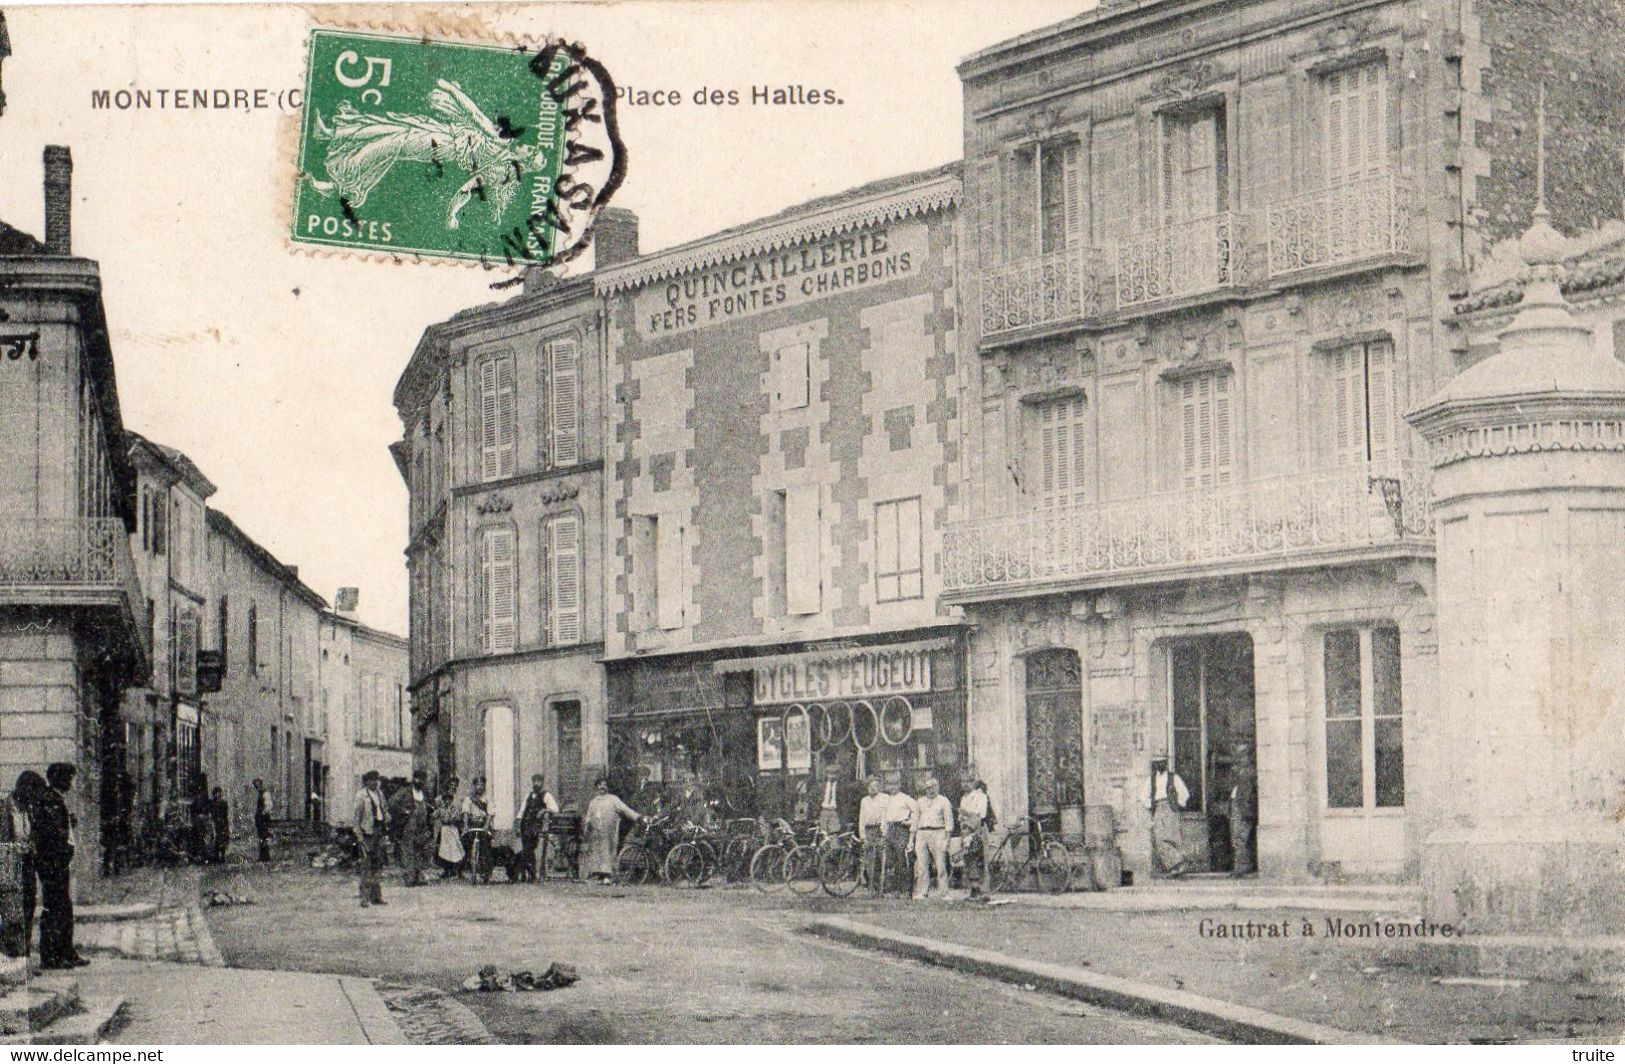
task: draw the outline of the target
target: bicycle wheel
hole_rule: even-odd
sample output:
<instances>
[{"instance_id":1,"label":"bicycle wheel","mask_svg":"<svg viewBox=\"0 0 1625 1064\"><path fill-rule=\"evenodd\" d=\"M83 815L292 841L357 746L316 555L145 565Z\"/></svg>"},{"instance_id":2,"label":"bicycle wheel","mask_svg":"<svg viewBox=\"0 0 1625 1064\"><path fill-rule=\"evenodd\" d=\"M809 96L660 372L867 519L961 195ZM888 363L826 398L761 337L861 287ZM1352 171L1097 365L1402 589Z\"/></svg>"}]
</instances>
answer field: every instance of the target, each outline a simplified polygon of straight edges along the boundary
<instances>
[{"instance_id":1,"label":"bicycle wheel","mask_svg":"<svg viewBox=\"0 0 1625 1064\"><path fill-rule=\"evenodd\" d=\"M1011 834L1003 840L993 854L991 868L992 887L997 893L1008 893L1019 889L1025 880L1031 856L1028 850L1028 837L1021 834Z\"/></svg>"},{"instance_id":2,"label":"bicycle wheel","mask_svg":"<svg viewBox=\"0 0 1625 1064\"><path fill-rule=\"evenodd\" d=\"M882 705L879 716L880 735L888 745L895 746L900 745L907 740L913 731L913 711L911 703L903 696L890 696Z\"/></svg>"},{"instance_id":3,"label":"bicycle wheel","mask_svg":"<svg viewBox=\"0 0 1625 1064\"><path fill-rule=\"evenodd\" d=\"M617 878L620 882L637 885L649 882L653 872L646 848L639 842L630 842L621 848L617 856Z\"/></svg>"},{"instance_id":4,"label":"bicycle wheel","mask_svg":"<svg viewBox=\"0 0 1625 1064\"><path fill-rule=\"evenodd\" d=\"M867 700L858 700L850 703L851 721L850 728L854 745L860 750L867 751L873 749L880 740L880 720L872 704Z\"/></svg>"},{"instance_id":5,"label":"bicycle wheel","mask_svg":"<svg viewBox=\"0 0 1625 1064\"><path fill-rule=\"evenodd\" d=\"M1055 841L1046 842L1034 863L1037 886L1040 891L1048 893L1061 893L1070 889L1072 881L1072 867L1071 854L1062 843Z\"/></svg>"},{"instance_id":6,"label":"bicycle wheel","mask_svg":"<svg viewBox=\"0 0 1625 1064\"><path fill-rule=\"evenodd\" d=\"M751 859L749 870L750 879L756 888L765 893L773 892L784 885L785 855L784 847L773 842L758 849Z\"/></svg>"},{"instance_id":7,"label":"bicycle wheel","mask_svg":"<svg viewBox=\"0 0 1625 1064\"><path fill-rule=\"evenodd\" d=\"M829 748L838 747L848 742L852 735L853 721L853 713L851 704L843 700L837 700L826 704L823 716L825 727L824 745Z\"/></svg>"},{"instance_id":8,"label":"bicycle wheel","mask_svg":"<svg viewBox=\"0 0 1625 1064\"><path fill-rule=\"evenodd\" d=\"M815 846L804 844L796 846L785 855L784 876L786 883L792 892L805 896L816 892L821 885L818 872L819 858L818 850Z\"/></svg>"},{"instance_id":9,"label":"bicycle wheel","mask_svg":"<svg viewBox=\"0 0 1625 1064\"><path fill-rule=\"evenodd\" d=\"M754 840L744 835L732 839L726 844L721 861L721 871L727 882L736 883L749 877L751 859L755 847Z\"/></svg>"},{"instance_id":10,"label":"bicycle wheel","mask_svg":"<svg viewBox=\"0 0 1625 1064\"><path fill-rule=\"evenodd\" d=\"M844 839L825 847L819 858L819 880L826 893L838 897L846 897L855 892L863 876L862 848L854 840Z\"/></svg>"},{"instance_id":11,"label":"bicycle wheel","mask_svg":"<svg viewBox=\"0 0 1625 1064\"><path fill-rule=\"evenodd\" d=\"M706 874L706 863L703 853L694 842L681 842L668 853L662 867L662 879L668 885L676 887L696 887L702 883Z\"/></svg>"}]
</instances>

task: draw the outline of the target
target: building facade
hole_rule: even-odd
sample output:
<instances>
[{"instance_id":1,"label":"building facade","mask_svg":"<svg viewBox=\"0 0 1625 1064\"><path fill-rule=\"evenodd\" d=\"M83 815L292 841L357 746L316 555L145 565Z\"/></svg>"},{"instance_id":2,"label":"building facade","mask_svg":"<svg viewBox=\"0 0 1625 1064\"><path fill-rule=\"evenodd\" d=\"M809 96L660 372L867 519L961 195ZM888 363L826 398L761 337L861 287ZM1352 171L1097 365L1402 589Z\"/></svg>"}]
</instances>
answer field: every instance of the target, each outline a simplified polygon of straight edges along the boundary
<instances>
[{"instance_id":1,"label":"building facade","mask_svg":"<svg viewBox=\"0 0 1625 1064\"><path fill-rule=\"evenodd\" d=\"M867 186L596 273L598 290L606 298L609 418L613 431L603 587L607 613L604 657L609 686L609 758L613 787L639 802L679 795L692 784L732 815L791 815L826 763L850 781L873 772L897 772L912 787L920 775L937 774L954 795L965 763L963 641L960 625L940 611L939 532L955 500L958 453L954 232L959 169L950 166Z\"/></svg>"},{"instance_id":2,"label":"building facade","mask_svg":"<svg viewBox=\"0 0 1625 1064\"><path fill-rule=\"evenodd\" d=\"M334 608L322 614L320 642L320 733L306 738L306 772L314 798L311 821L332 826L350 823L365 772L376 771L387 781L407 782L413 770L413 734L409 695L409 660L407 639L362 624L355 615L358 588L340 588Z\"/></svg>"},{"instance_id":3,"label":"building facade","mask_svg":"<svg viewBox=\"0 0 1625 1064\"><path fill-rule=\"evenodd\" d=\"M1084 824L1091 843L1119 848L1131 873L1150 873L1150 761L1166 755L1194 793L1182 825L1192 867L1229 870L1229 793L1239 773L1257 774L1259 867L1268 878L1414 878L1450 785L1450 738L1435 727L1438 672L1433 600L1435 539L1426 453L1402 415L1436 392L1465 362L1465 345L1441 323L1489 242L1520 230L1534 201L1531 120L1540 83L1552 81L1554 136L1572 193L1553 198L1559 225L1583 222L1618 153L1618 125L1563 73L1563 48L1618 31L1618 9L1585 3L1560 17L1531 5L1494 2L1114 3L964 61L966 182L961 264L967 283L963 323L964 508L945 536L945 597L972 621L970 747L1002 808ZM1583 146L1587 134L1613 144L1612 155Z\"/></svg>"},{"instance_id":4,"label":"building facade","mask_svg":"<svg viewBox=\"0 0 1625 1064\"><path fill-rule=\"evenodd\" d=\"M0 465L0 778L8 784L25 768L42 773L50 762L66 761L80 770L69 803L80 831L74 869L80 878L101 868L105 825L117 825L116 784L126 760L122 691L147 682L150 662L144 598L130 551L130 534L137 526L135 487L120 412L98 265L71 254L71 160L66 147L45 148L45 237L42 241L0 223L0 436L8 459ZM115 829L105 841L119 845Z\"/></svg>"},{"instance_id":5,"label":"building facade","mask_svg":"<svg viewBox=\"0 0 1625 1064\"><path fill-rule=\"evenodd\" d=\"M535 270L519 297L465 312L427 329L395 390L405 436L392 448L411 497L407 559L411 590L410 675L414 757L433 780L486 778L495 825L507 830L532 774L542 772L563 805L584 807L592 779L606 764L602 583L604 460L601 308L588 279L560 281ZM599 260L610 261L615 246L636 248L636 220L628 212L608 211L598 224Z\"/></svg>"}]
</instances>

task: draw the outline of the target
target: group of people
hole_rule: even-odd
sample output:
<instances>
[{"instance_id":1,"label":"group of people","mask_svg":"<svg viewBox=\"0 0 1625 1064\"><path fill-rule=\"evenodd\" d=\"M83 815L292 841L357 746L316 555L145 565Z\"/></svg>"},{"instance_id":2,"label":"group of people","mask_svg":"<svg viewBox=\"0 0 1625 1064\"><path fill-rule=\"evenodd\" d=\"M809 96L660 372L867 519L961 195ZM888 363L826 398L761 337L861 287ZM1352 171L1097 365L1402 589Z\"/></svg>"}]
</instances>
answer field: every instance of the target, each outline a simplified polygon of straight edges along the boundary
<instances>
[{"instance_id":1,"label":"group of people","mask_svg":"<svg viewBox=\"0 0 1625 1064\"><path fill-rule=\"evenodd\" d=\"M71 763L50 763L43 778L32 769L21 772L11 793L0 798L0 842L6 859L0 865L0 951L11 957L28 957L34 934L36 903L39 907L39 952L41 968L66 970L90 963L75 948L70 869L77 841L75 820L65 801L77 771Z\"/></svg>"},{"instance_id":2,"label":"group of people","mask_svg":"<svg viewBox=\"0 0 1625 1064\"><path fill-rule=\"evenodd\" d=\"M1186 782L1170 765L1167 758L1158 758L1152 761L1150 804L1152 815L1152 849L1156 870L1166 877L1183 877L1191 868L1184 841L1180 813L1191 805L1191 795ZM1250 742L1241 739L1233 745L1232 778L1228 810L1231 874L1240 877L1256 872L1256 831L1258 816L1257 782Z\"/></svg>"},{"instance_id":3,"label":"group of people","mask_svg":"<svg viewBox=\"0 0 1625 1064\"><path fill-rule=\"evenodd\" d=\"M940 792L940 783L935 777L924 779L922 796L916 798L903 791L900 778L894 774L883 783L878 777L870 777L858 808L857 834L864 847L866 876L884 892L902 893L909 888L909 860L913 859L912 896L915 900L927 899L935 880L935 893L946 898L949 888L949 840L957 834L963 841L965 875L973 900L992 894L989 842L997 820L984 782L972 776L965 777L957 813L951 801Z\"/></svg>"}]
</instances>

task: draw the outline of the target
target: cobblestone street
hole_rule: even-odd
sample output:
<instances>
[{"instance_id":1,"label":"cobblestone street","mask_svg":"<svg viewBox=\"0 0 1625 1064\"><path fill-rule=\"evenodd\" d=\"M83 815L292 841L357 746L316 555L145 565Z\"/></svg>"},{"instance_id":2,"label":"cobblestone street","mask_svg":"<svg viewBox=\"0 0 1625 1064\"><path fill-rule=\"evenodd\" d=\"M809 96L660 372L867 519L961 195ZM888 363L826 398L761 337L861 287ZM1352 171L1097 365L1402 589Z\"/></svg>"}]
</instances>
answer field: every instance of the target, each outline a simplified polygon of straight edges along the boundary
<instances>
[{"instance_id":1,"label":"cobblestone street","mask_svg":"<svg viewBox=\"0 0 1625 1064\"><path fill-rule=\"evenodd\" d=\"M492 1039L500 1043L713 1042L1199 1042L1207 1039L1184 1030L976 978L808 939L795 931L803 915L827 904L736 889L605 888L553 882L543 887L438 883L410 892L386 881L387 907L361 910L353 877L284 867L231 874L218 884L234 893L250 892L257 903L209 910L209 923L227 963L235 966L319 971L376 978L387 1004L413 1012L400 1021L414 1042L460 1041L458 1013L424 991L443 991L482 1020ZM576 966L581 982L564 990L530 993L466 993L460 985L482 965L539 972L554 960Z\"/></svg>"}]
</instances>

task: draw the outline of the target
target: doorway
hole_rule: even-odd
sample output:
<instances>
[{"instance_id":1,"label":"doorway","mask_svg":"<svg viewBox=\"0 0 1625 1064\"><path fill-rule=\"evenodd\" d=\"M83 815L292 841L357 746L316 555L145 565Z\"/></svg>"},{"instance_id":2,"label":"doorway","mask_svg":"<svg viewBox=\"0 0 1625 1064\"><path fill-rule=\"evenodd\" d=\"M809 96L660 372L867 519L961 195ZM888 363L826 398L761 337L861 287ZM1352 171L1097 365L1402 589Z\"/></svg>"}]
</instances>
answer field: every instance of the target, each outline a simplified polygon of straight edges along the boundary
<instances>
[{"instance_id":1,"label":"doorway","mask_svg":"<svg viewBox=\"0 0 1625 1064\"><path fill-rule=\"evenodd\" d=\"M582 746L580 701L568 700L554 703L556 768L555 795L563 808L583 808L581 770Z\"/></svg>"},{"instance_id":2,"label":"doorway","mask_svg":"<svg viewBox=\"0 0 1625 1064\"><path fill-rule=\"evenodd\" d=\"M1081 658L1072 650L1056 649L1037 652L1026 657L1025 697L1027 729L1028 812L1048 829L1081 833L1084 796L1081 691Z\"/></svg>"},{"instance_id":3,"label":"doorway","mask_svg":"<svg viewBox=\"0 0 1625 1064\"><path fill-rule=\"evenodd\" d=\"M1230 840L1230 797L1240 771L1256 776L1256 732L1252 638L1243 632L1176 640L1168 647L1172 768L1185 781L1191 796L1181 820L1188 868L1226 873L1237 867Z\"/></svg>"}]
</instances>

